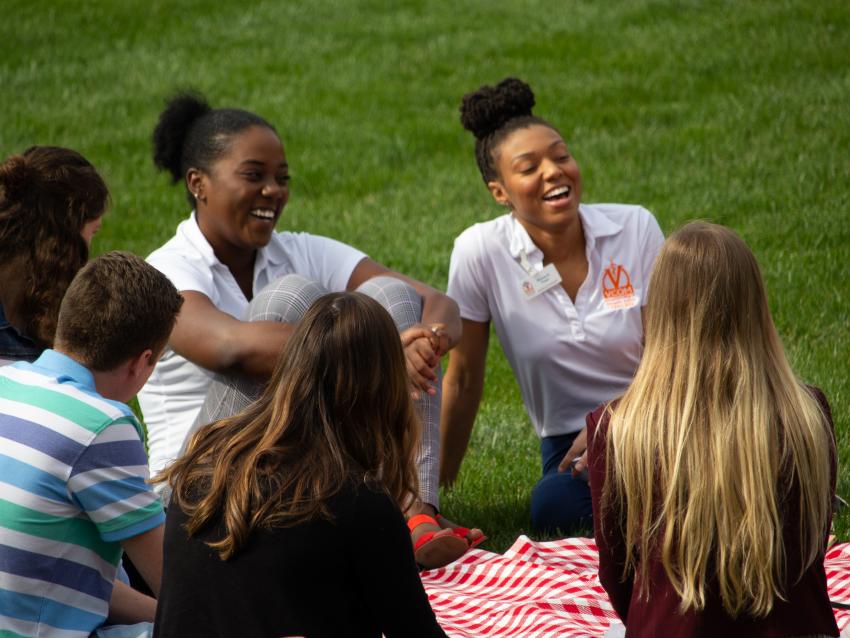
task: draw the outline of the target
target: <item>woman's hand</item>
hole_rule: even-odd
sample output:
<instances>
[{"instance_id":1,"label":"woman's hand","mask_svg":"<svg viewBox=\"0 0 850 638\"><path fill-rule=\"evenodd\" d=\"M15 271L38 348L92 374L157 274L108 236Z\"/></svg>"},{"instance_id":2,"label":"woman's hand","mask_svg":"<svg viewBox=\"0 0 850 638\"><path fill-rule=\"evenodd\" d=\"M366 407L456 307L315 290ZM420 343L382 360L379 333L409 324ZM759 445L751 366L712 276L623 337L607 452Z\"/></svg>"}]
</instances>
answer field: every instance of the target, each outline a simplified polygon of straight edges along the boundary
<instances>
[{"instance_id":1,"label":"woman's hand","mask_svg":"<svg viewBox=\"0 0 850 638\"><path fill-rule=\"evenodd\" d=\"M412 397L418 399L422 390L430 395L436 394L435 383L438 379L436 369L440 362L441 357L449 348L449 339L442 324L425 325L420 323L414 325L400 333L401 340L405 355L407 370L411 380L413 388Z\"/></svg>"},{"instance_id":2,"label":"woman's hand","mask_svg":"<svg viewBox=\"0 0 850 638\"><path fill-rule=\"evenodd\" d=\"M439 359L449 351L452 345L446 324L441 323L433 323L428 325L431 335L430 339L435 353Z\"/></svg>"},{"instance_id":3,"label":"woman's hand","mask_svg":"<svg viewBox=\"0 0 850 638\"><path fill-rule=\"evenodd\" d=\"M407 283L419 294L422 300L421 326L428 330L435 326L441 333L440 343L437 347L440 356L453 347L460 341L462 333L462 325L459 310L456 302L443 293L425 284L400 273L391 270L367 257L361 260L355 268L351 275L346 289L352 292L366 281L378 276L389 276Z\"/></svg>"},{"instance_id":4,"label":"woman's hand","mask_svg":"<svg viewBox=\"0 0 850 638\"><path fill-rule=\"evenodd\" d=\"M587 427L584 427L575 438L572 445L563 458L558 467L558 472L564 472L570 469L572 461L578 457L580 457L576 464L572 468L572 476L578 476L587 465Z\"/></svg>"}]
</instances>

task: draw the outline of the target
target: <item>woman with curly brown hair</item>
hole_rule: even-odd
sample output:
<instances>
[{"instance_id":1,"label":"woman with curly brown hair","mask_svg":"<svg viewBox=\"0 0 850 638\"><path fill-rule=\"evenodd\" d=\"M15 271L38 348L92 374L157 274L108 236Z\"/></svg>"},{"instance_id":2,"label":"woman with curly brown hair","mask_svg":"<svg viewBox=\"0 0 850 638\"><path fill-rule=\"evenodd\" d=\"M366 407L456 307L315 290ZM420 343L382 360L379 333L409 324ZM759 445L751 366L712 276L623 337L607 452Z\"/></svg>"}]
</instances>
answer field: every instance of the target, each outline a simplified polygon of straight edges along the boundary
<instances>
[{"instance_id":1,"label":"woman with curly brown hair","mask_svg":"<svg viewBox=\"0 0 850 638\"><path fill-rule=\"evenodd\" d=\"M75 150L50 146L32 146L20 155L13 155L0 164L0 312L0 364L21 360L34 361L44 349L52 346L60 302L75 273L88 261L90 241L99 227L109 199L107 186L92 164Z\"/></svg>"},{"instance_id":2,"label":"woman with curly brown hair","mask_svg":"<svg viewBox=\"0 0 850 638\"><path fill-rule=\"evenodd\" d=\"M418 495L418 477L415 463L421 428L410 396L402 346L390 315L375 300L357 292L327 294L314 303L296 326L261 397L242 412L199 429L189 442L188 450L157 478L172 487L172 500L167 515L163 582L157 610L154 636L310 636L445 637L437 623L418 575L400 506Z\"/></svg>"}]
</instances>

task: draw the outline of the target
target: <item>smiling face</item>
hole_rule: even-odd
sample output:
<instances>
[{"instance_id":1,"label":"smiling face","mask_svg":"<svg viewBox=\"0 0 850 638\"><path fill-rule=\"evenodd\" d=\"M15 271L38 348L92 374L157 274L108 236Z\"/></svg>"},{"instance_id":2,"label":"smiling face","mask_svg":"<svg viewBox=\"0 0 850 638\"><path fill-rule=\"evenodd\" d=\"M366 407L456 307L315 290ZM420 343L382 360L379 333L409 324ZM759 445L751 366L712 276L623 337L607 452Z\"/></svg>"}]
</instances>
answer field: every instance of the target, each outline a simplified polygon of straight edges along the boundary
<instances>
[{"instance_id":1,"label":"smiling face","mask_svg":"<svg viewBox=\"0 0 850 638\"><path fill-rule=\"evenodd\" d=\"M581 192L581 176L578 166L559 133L550 127L540 124L534 124L528 127L517 129L506 137L495 150L495 161L500 178L487 184L496 202L509 206L520 223L531 231L535 228L552 232L566 230L578 217L578 209Z\"/></svg>"},{"instance_id":2,"label":"smiling face","mask_svg":"<svg viewBox=\"0 0 850 638\"><path fill-rule=\"evenodd\" d=\"M282 143L274 131L264 126L255 125L233 135L228 153L216 160L208 173L194 168L187 170L187 185L196 198L198 222L202 232L222 261L229 255L246 255L269 243L276 223L289 197L289 173Z\"/></svg>"}]
</instances>

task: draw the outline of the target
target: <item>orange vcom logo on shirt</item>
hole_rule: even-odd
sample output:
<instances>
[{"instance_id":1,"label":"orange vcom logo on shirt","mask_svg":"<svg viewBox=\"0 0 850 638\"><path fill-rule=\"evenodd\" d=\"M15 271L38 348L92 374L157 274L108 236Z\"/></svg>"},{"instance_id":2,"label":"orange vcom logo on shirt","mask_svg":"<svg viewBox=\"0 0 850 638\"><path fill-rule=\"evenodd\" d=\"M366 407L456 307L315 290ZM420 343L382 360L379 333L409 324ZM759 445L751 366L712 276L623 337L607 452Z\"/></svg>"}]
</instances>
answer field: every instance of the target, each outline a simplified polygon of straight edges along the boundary
<instances>
[{"instance_id":1,"label":"orange vcom logo on shirt","mask_svg":"<svg viewBox=\"0 0 850 638\"><path fill-rule=\"evenodd\" d=\"M629 273L621 264L616 264L612 259L610 265L604 269L602 280L602 290L605 303L609 308L616 309L630 308L637 304L637 298L634 292Z\"/></svg>"}]
</instances>

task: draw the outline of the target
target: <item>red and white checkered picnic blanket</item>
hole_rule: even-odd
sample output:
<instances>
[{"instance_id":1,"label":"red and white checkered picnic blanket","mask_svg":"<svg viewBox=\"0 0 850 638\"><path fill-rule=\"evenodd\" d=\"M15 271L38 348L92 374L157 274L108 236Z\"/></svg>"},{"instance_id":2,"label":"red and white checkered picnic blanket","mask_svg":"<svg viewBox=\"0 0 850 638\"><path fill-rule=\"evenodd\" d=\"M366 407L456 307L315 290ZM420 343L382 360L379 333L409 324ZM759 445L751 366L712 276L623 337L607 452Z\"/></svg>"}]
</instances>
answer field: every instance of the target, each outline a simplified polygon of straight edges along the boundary
<instances>
[{"instance_id":1,"label":"red and white checkered picnic blanket","mask_svg":"<svg viewBox=\"0 0 850 638\"><path fill-rule=\"evenodd\" d=\"M597 549L592 539L574 538L548 542L537 542L521 535L504 556L477 549L471 550L460 560L444 568L422 572L422 579L438 621L449 636L455 638L514 637L567 637L580 638L601 636L617 618L597 577L598 560ZM832 547L826 555L826 569L830 598L834 601L850 603L850 544L844 543ZM839 630L850 624L850 610L834 610Z\"/></svg>"}]
</instances>

